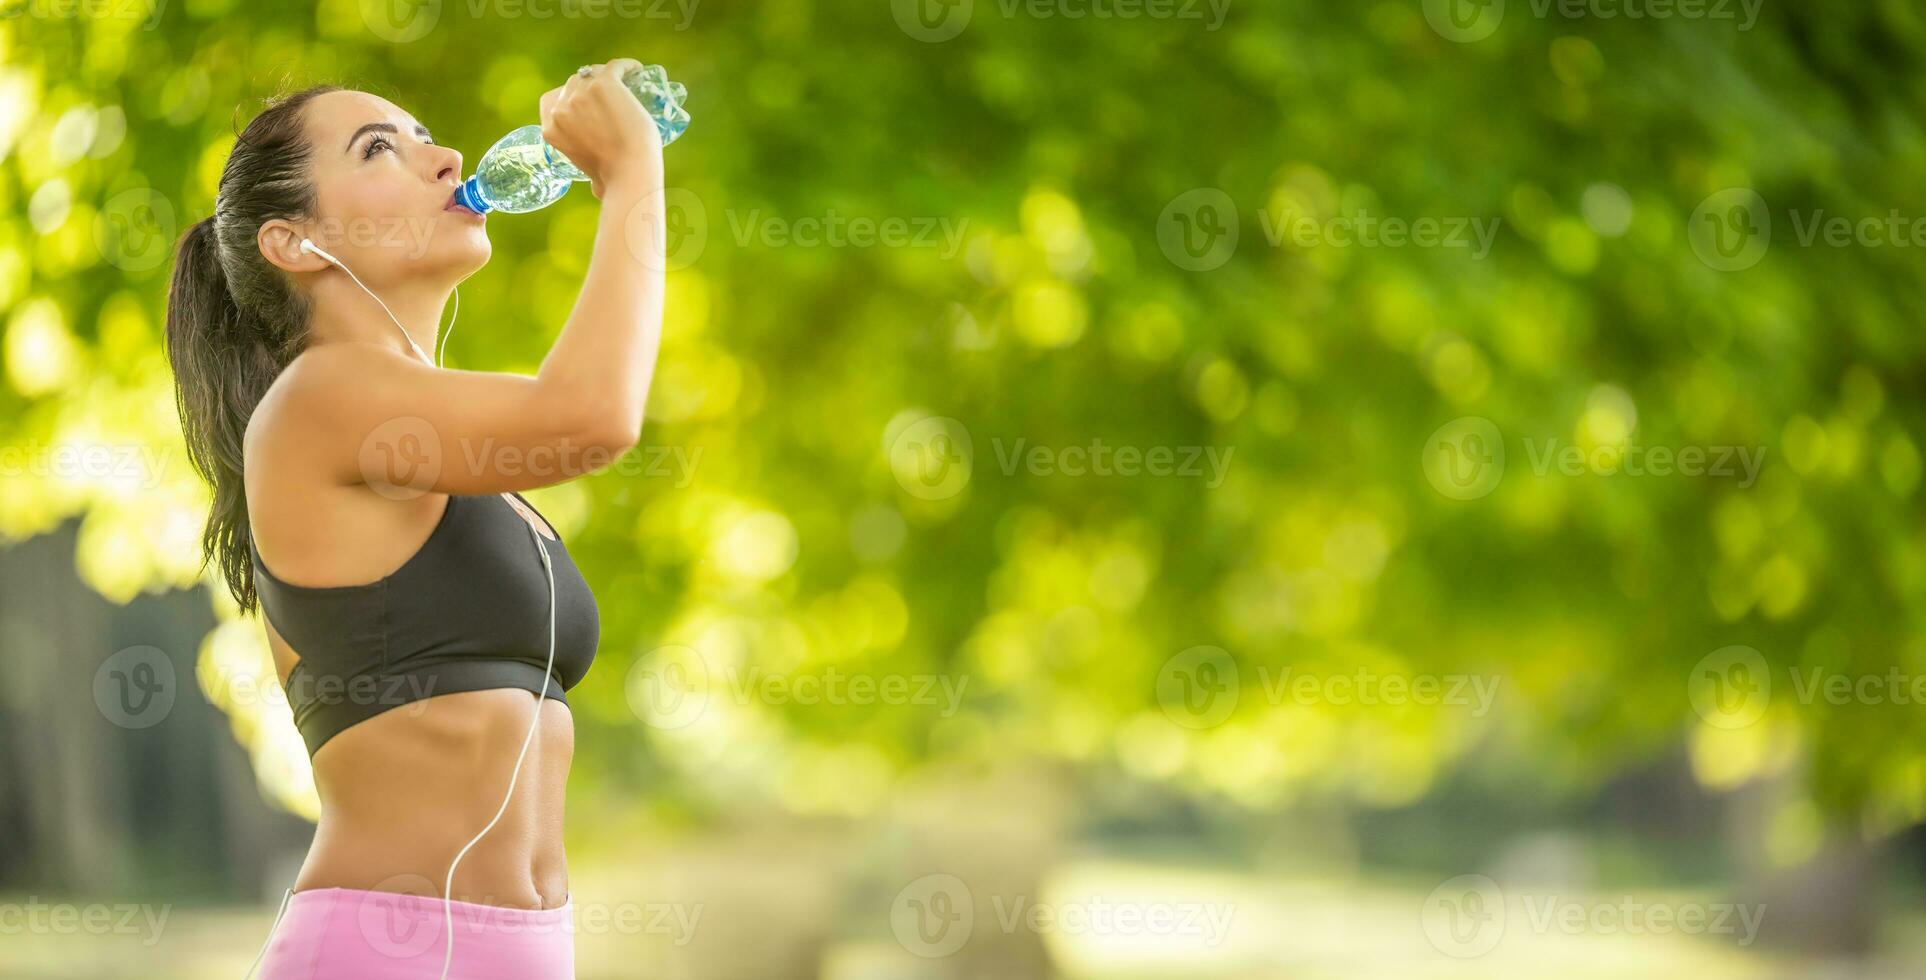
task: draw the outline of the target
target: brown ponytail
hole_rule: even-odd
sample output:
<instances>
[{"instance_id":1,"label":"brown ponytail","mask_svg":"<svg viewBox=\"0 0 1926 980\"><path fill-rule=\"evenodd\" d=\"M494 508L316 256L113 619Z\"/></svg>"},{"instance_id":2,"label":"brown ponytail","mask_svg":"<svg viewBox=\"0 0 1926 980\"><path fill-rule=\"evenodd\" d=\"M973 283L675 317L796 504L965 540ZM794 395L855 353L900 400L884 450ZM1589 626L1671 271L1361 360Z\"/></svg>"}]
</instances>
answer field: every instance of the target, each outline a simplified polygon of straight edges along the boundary
<instances>
[{"instance_id":1,"label":"brown ponytail","mask_svg":"<svg viewBox=\"0 0 1926 980\"><path fill-rule=\"evenodd\" d=\"M242 442L249 418L272 382L307 344L308 298L260 253L255 236L263 223L276 218L300 220L311 215L315 194L307 173L311 150L304 128L302 107L313 97L338 87L324 84L270 102L239 135L220 177L214 213L188 230L179 243L167 301L166 342L189 461L213 489L212 508L202 537L202 565L217 560L229 589L245 613L256 606L250 549L252 541L244 491Z\"/></svg>"}]
</instances>

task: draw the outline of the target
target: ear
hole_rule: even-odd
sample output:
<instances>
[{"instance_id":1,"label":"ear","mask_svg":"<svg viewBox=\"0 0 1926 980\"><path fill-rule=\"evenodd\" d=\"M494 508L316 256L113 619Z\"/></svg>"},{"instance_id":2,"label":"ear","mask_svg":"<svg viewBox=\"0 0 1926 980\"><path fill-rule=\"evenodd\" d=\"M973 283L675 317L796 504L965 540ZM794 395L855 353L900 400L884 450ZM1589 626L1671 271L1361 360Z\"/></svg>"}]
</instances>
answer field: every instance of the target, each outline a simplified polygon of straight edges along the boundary
<instances>
[{"instance_id":1,"label":"ear","mask_svg":"<svg viewBox=\"0 0 1926 980\"><path fill-rule=\"evenodd\" d=\"M284 219L272 219L262 224L257 233L257 245L268 262L285 271L292 272L314 272L327 268L329 263L318 256L301 250L299 246L303 238L308 237L304 230Z\"/></svg>"}]
</instances>

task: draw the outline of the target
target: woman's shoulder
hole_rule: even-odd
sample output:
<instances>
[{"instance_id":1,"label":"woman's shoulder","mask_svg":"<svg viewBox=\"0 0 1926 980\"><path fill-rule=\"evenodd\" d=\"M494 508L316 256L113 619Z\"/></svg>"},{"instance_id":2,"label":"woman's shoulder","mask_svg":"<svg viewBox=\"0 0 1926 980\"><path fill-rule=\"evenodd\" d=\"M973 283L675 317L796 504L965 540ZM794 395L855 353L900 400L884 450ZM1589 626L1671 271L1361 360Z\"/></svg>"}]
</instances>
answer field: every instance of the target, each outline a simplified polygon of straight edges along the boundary
<instances>
[{"instance_id":1,"label":"woman's shoulder","mask_svg":"<svg viewBox=\"0 0 1926 980\"><path fill-rule=\"evenodd\" d=\"M377 377L397 364L407 367L407 359L380 345L356 342L333 342L312 345L299 352L281 371L270 384L248 419L243 438L244 453L249 445L280 430L325 423Z\"/></svg>"}]
</instances>

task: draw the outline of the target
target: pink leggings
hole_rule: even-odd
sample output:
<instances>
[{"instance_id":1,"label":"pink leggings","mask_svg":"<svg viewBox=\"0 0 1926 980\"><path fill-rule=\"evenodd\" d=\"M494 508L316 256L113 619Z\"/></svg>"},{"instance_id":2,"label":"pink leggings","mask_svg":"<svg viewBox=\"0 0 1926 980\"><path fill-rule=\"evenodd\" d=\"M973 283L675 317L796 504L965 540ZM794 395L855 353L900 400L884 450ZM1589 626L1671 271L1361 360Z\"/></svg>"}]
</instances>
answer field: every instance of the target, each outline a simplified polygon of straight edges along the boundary
<instances>
[{"instance_id":1,"label":"pink leggings","mask_svg":"<svg viewBox=\"0 0 1926 980\"><path fill-rule=\"evenodd\" d=\"M442 975L448 927L441 898L394 892L328 887L289 892L257 974L260 980L434 980ZM574 980L572 902L567 897L559 908L536 910L451 901L454 949L448 980Z\"/></svg>"}]
</instances>

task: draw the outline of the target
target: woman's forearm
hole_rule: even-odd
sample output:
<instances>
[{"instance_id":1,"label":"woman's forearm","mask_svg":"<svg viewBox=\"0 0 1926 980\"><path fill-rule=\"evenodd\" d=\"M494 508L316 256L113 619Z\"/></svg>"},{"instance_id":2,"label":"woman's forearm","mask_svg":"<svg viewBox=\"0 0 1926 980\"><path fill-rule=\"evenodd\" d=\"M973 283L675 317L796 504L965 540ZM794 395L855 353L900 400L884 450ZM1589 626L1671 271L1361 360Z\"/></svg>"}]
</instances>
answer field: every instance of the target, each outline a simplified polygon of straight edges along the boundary
<instances>
[{"instance_id":1,"label":"woman's forearm","mask_svg":"<svg viewBox=\"0 0 1926 980\"><path fill-rule=\"evenodd\" d=\"M659 168L635 168L611 180L603 188L601 210L591 260L573 310L541 366L538 378L560 401L579 411L606 440L631 444L637 440L657 358L664 303L664 198Z\"/></svg>"}]
</instances>

